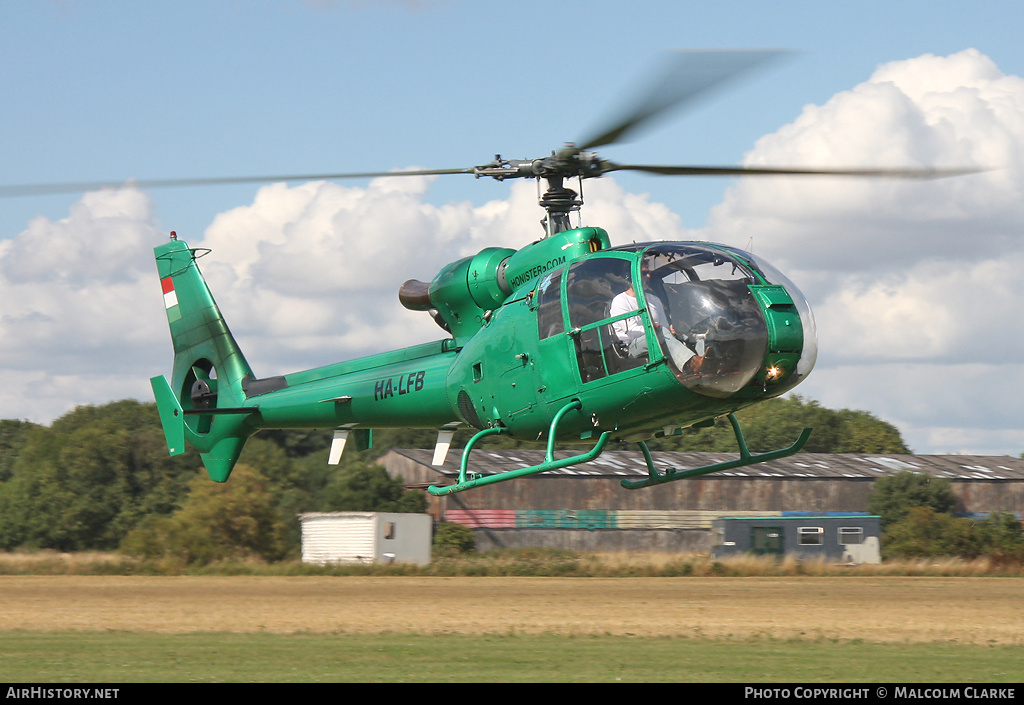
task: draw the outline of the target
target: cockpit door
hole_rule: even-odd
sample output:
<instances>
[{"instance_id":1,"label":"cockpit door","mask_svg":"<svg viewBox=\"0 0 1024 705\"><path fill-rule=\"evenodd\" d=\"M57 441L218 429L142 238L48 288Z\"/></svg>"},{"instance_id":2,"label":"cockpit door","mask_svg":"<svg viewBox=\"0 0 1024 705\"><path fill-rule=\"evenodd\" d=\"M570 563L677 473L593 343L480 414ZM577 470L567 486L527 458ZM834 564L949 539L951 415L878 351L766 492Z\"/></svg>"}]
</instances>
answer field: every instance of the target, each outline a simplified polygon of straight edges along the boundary
<instances>
[{"instance_id":1,"label":"cockpit door","mask_svg":"<svg viewBox=\"0 0 1024 705\"><path fill-rule=\"evenodd\" d=\"M626 257L595 257L571 265L566 277L565 293L569 332L573 342L572 352L576 362L576 371L581 384L590 383L643 366L651 360L648 344L648 322L633 285L632 267L633 259Z\"/></svg>"}]
</instances>

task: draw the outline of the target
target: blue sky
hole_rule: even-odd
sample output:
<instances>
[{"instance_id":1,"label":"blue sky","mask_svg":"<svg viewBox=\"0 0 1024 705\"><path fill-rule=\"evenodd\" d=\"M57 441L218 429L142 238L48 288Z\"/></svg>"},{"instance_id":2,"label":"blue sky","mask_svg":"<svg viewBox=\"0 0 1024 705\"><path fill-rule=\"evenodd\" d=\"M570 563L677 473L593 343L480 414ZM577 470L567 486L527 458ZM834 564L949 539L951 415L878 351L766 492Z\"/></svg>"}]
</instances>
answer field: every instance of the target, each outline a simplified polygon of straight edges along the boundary
<instances>
[{"instance_id":1,"label":"blue sky","mask_svg":"<svg viewBox=\"0 0 1024 705\"><path fill-rule=\"evenodd\" d=\"M880 66L977 49L970 63L994 67L1005 77L1024 77L1021 6L1007 2L629 2L326 1L129 3L68 1L7 3L0 11L0 185L85 181L463 167L485 163L496 153L512 158L540 157L598 126L669 48L785 48L793 55L601 155L619 162L728 165L763 158L857 166L930 156L950 164L967 152L921 146L940 139L933 133L904 154L881 138L893 113L881 92L860 91L864 106L811 115L805 111L864 86ZM304 300L284 284L309 261L331 263L322 276L335 279L353 261L395 280L346 304L376 318L411 315L394 308L394 289L410 275L429 280L434 271L401 272L401 264L433 268L455 257L445 249L530 241L540 215L529 195L515 196L507 183L451 177L405 187L418 216L395 221L366 204L336 245L300 226L312 209L297 188L261 192L258 186L163 189L110 203L78 194L0 199L0 382L0 417L48 421L77 403L103 403L120 395L148 398L148 376L169 372L169 347L157 297L145 301L150 251L170 229L194 242L219 243L212 266L239 297L229 320L265 373L279 373L437 336L428 327L399 318L386 331L368 332L354 318L332 318L343 290L317 290ZM975 277L992 281L1002 247L1019 256L1016 170L1005 180L976 194L912 191L895 204L874 185L793 197L810 207L757 216L755 205L784 203L786 194L752 191L725 179L616 175L612 186L585 187L586 211L651 235L642 223L659 223L655 237L704 236L744 247L749 241L796 279L815 306L822 335L819 368L799 391L832 407L862 408L899 425L916 452L1020 453L1024 448L1020 403L1020 338L972 314L936 308L936 301L966 296L941 277L966 260L932 261L963 246ZM56 312L72 298L116 305L118 291L143 313L109 320L83 303L71 321ZM959 142L982 145L969 154L1001 155L986 124L965 123ZM242 299L246 281L264 296L280 285L273 316L262 318ZM353 339L302 328L295 318L364 331ZM330 191L335 200L367 196L365 181ZM808 148L812 131L832 136L832 151ZM948 65L917 63L908 70L949 76ZM1010 127L1008 164L1016 165L1021 139ZM1000 293L988 291L973 305L989 311ZM464 240L437 234L447 227L473 230ZM272 263L259 257L274 241L282 250ZM978 241L977 221L999 224ZM876 324L860 329L865 305ZM954 201L959 215L935 216ZM494 242L481 235L481 221L493 230ZM513 205L504 221L489 215ZM979 346L987 353L963 367ZM48 285L52 301L32 287ZM802 130L783 130L803 118Z\"/></svg>"}]
</instances>

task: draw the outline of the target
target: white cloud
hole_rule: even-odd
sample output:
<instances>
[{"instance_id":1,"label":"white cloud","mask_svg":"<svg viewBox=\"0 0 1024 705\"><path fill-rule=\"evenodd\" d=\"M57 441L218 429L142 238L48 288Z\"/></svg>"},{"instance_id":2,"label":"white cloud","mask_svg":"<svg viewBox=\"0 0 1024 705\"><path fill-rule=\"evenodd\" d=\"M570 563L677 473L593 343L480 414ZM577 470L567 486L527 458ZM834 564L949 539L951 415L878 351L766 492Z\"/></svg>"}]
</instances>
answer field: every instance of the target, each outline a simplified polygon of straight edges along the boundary
<instances>
[{"instance_id":1,"label":"white cloud","mask_svg":"<svg viewBox=\"0 0 1024 705\"><path fill-rule=\"evenodd\" d=\"M25 231L0 246L0 416L46 422L79 404L98 403L141 394L149 377L140 375L138 361L161 353L155 343L158 333L165 328L150 247L159 241L148 196L132 189L90 193L72 207L69 217L56 222L36 217Z\"/></svg>"},{"instance_id":2,"label":"white cloud","mask_svg":"<svg viewBox=\"0 0 1024 705\"><path fill-rule=\"evenodd\" d=\"M90 370L97 364L91 356L98 356L108 364L118 364L151 341L159 323L151 314L160 313L160 304L144 294L154 292L154 268L148 247L159 241L146 194L128 189L90 193L74 206L68 218L55 222L37 217L22 234L4 243L0 256L0 367L19 370L42 369L58 375Z\"/></svg>"},{"instance_id":3,"label":"white cloud","mask_svg":"<svg viewBox=\"0 0 1024 705\"><path fill-rule=\"evenodd\" d=\"M748 232L757 232L756 244L788 267L799 266L832 271L847 268L898 269L927 257L944 257L956 250L958 257L972 259L996 254L1008 244L1024 214L1022 171L1024 163L1024 79L1001 76L988 59L971 50L946 58L928 56L881 66L867 82L833 97L823 106L806 106L796 121L759 140L746 160L749 165L849 167L982 167L996 170L970 176L930 181L806 177L746 179L728 193L725 202L711 213L714 232L746 241ZM962 246L969 234L970 248Z\"/></svg>"}]
</instances>

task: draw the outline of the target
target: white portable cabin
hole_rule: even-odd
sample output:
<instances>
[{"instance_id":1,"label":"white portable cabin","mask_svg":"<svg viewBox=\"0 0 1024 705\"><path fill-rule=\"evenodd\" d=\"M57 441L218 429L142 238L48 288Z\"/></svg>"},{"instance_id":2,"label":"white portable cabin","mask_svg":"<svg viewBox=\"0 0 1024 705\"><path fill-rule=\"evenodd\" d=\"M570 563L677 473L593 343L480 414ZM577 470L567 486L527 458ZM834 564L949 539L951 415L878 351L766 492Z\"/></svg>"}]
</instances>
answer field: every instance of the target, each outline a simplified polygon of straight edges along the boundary
<instances>
[{"instance_id":1,"label":"white portable cabin","mask_svg":"<svg viewBox=\"0 0 1024 705\"><path fill-rule=\"evenodd\" d=\"M302 529L302 562L323 564L332 563L380 563L401 562L425 565L431 561L432 518L426 514L362 512L334 512L330 513L307 513L299 516Z\"/></svg>"}]
</instances>

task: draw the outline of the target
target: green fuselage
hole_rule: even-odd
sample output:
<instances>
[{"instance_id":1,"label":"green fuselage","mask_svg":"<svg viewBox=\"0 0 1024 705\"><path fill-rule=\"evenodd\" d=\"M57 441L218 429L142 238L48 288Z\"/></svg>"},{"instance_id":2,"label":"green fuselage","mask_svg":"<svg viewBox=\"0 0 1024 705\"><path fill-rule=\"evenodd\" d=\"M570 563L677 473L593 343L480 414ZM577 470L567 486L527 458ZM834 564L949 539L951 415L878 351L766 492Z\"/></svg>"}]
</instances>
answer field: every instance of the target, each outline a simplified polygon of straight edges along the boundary
<instances>
[{"instance_id":1,"label":"green fuselage","mask_svg":"<svg viewBox=\"0 0 1024 705\"><path fill-rule=\"evenodd\" d=\"M587 252L573 259L549 255L561 243L545 241L540 264L524 264L508 284L512 293L485 310L470 287L475 271L472 257L438 276L444 286L434 286L432 300L451 320L455 338L289 375L282 389L247 398L243 404L259 406L259 426L344 428L405 427L435 428L460 423L478 428L502 427L507 434L523 440L543 440L554 413L572 399L580 400L583 407L560 424L558 441L586 440L605 430L623 440L648 438L728 413L791 388L805 373L796 368L805 349L805 328L790 290L766 280L764 273L734 252L685 243L661 243L645 246ZM613 298L632 278L646 295L622 312L611 311ZM632 350L615 333L628 322L642 342ZM593 232L580 230L561 234L570 244L589 241ZM664 281L651 284L653 265ZM677 358L694 358L688 365Z\"/></svg>"},{"instance_id":2,"label":"green fuselage","mask_svg":"<svg viewBox=\"0 0 1024 705\"><path fill-rule=\"evenodd\" d=\"M447 266L429 285L412 281L403 302L410 308L432 311L451 338L279 377L257 380L234 341L185 243L175 240L156 249L175 353L173 379L152 378L172 454L180 451L182 437L201 451L211 475L225 480L247 436L262 428L319 428L345 430L381 428L491 428L521 440L586 441L607 432L612 440L643 440L716 418L791 389L811 370L815 355L813 321L802 295L774 269L746 253L706 243L650 243L612 249L603 230L586 228L564 231L516 251L492 248Z\"/></svg>"}]
</instances>

